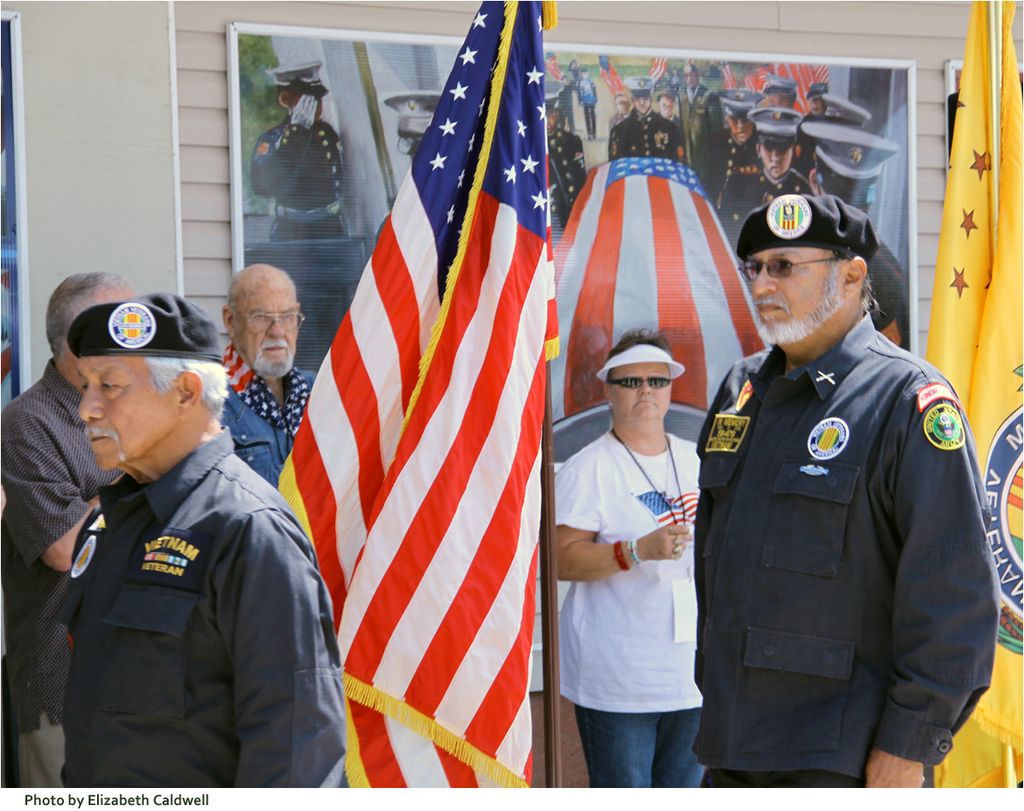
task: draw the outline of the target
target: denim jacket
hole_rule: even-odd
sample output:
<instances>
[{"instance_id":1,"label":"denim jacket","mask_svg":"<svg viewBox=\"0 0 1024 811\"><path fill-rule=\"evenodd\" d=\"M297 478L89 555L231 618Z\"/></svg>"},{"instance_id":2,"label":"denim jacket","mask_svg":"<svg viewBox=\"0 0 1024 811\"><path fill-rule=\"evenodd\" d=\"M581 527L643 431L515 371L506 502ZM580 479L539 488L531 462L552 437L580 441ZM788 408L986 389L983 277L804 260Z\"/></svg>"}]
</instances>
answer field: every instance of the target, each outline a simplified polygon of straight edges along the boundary
<instances>
[{"instance_id":1,"label":"denim jacket","mask_svg":"<svg viewBox=\"0 0 1024 811\"><path fill-rule=\"evenodd\" d=\"M276 488L283 465L292 448L293 438L287 430L272 425L246 406L234 390L230 389L224 405L221 422L230 431L234 441L235 453L257 473ZM308 383L312 384L313 376L303 371Z\"/></svg>"}]
</instances>

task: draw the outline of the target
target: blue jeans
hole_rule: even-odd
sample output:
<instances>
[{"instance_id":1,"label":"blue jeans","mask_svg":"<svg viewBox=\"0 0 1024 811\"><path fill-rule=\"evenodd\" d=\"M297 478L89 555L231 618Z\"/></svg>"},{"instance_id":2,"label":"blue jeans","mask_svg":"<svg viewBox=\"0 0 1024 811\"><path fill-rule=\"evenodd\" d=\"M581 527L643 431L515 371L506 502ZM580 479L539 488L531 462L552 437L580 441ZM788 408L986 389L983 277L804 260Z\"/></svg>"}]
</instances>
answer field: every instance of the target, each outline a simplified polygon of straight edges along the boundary
<instances>
[{"instance_id":1,"label":"blue jeans","mask_svg":"<svg viewBox=\"0 0 1024 811\"><path fill-rule=\"evenodd\" d=\"M700 721L701 708L665 712L633 713L608 712L577 706L575 711L591 788L698 787L703 774L703 768L698 762L692 748Z\"/></svg>"}]
</instances>

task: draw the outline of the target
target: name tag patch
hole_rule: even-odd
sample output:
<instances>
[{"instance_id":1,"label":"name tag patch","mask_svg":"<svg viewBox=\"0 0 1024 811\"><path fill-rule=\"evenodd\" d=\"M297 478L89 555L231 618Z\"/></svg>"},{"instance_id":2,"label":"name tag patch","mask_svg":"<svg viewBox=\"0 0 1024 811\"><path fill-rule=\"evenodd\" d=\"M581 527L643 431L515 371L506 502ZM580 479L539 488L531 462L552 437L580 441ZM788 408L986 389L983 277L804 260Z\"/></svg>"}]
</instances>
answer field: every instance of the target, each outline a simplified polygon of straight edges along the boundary
<instances>
[{"instance_id":1,"label":"name tag patch","mask_svg":"<svg viewBox=\"0 0 1024 811\"><path fill-rule=\"evenodd\" d=\"M740 446L744 438L750 422L750 417L718 413L715 416L705 448L706 452L736 452Z\"/></svg>"},{"instance_id":2,"label":"name tag patch","mask_svg":"<svg viewBox=\"0 0 1024 811\"><path fill-rule=\"evenodd\" d=\"M917 394L917 402L919 413L923 413L927 407L937 400L943 399L948 400L959 406L959 402L950 388L942 383L932 383L919 390Z\"/></svg>"}]
</instances>

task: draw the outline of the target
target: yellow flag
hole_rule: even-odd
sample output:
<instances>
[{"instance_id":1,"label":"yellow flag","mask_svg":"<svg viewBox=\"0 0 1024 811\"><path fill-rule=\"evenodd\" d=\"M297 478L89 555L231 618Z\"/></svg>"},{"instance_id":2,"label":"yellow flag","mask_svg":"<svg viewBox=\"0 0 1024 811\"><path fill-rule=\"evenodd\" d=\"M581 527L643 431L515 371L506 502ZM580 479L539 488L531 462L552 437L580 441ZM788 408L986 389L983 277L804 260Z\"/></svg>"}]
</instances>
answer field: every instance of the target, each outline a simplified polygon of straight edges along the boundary
<instances>
[{"instance_id":1,"label":"yellow flag","mask_svg":"<svg viewBox=\"0 0 1024 811\"><path fill-rule=\"evenodd\" d=\"M965 407L969 406L971 375L991 269L995 234L993 212L995 203L991 169L993 165L991 127L991 74L987 36L986 2L974 2L970 19L961 75L935 276L926 358L940 369L950 381Z\"/></svg>"},{"instance_id":2,"label":"yellow flag","mask_svg":"<svg viewBox=\"0 0 1024 811\"><path fill-rule=\"evenodd\" d=\"M933 303L928 359L944 371L955 369L960 378L953 381L962 393L968 392L968 417L975 435L989 509L995 517L987 535L1000 582L1002 603L998 643L992 685L965 726L954 739L954 751L936 771L936 785L952 787L981 786L1014 786L1021 777L1022 727L1022 451L1022 336L1024 329L1022 310L1022 239L1021 216L1022 188L1022 95L1012 31L1014 3L1001 3L1002 58L1000 112L998 227L993 246L973 254L957 250L972 237L949 230L949 210L958 206L954 194L965 193L963 183L955 187L958 153L952 156L940 248L940 261L969 263L980 259L988 249L992 257L990 268L966 269L956 303L946 294L941 303L939 285L947 265L936 265L936 294ZM976 147L965 147L964 141L984 131L980 126L966 126L967 135L958 141L961 123L974 118L974 96L963 94L972 52L972 34L969 30L960 97L964 106L958 110L953 145L991 153L991 140ZM972 14L973 47L983 49L985 3L976 2ZM987 290L971 291L970 285L987 277ZM985 225L979 222L977 235L985 238ZM955 304L969 304L958 313Z\"/></svg>"}]
</instances>

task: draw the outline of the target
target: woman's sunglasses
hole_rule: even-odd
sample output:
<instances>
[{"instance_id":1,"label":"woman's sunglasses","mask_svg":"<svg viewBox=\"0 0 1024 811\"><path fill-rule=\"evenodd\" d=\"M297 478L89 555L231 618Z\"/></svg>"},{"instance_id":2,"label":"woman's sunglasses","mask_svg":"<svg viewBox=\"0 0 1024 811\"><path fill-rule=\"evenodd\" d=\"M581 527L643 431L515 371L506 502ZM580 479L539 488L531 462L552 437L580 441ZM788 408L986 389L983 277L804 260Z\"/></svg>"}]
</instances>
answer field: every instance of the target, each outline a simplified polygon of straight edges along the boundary
<instances>
[{"instance_id":1,"label":"woman's sunglasses","mask_svg":"<svg viewBox=\"0 0 1024 811\"><path fill-rule=\"evenodd\" d=\"M651 389L660 389L669 386L672 382L669 377L653 376L647 378L636 376L629 376L616 379L606 379L608 384L631 389L639 389L646 383Z\"/></svg>"}]
</instances>

